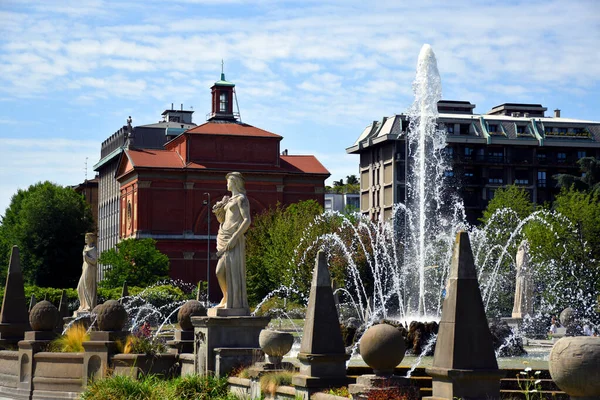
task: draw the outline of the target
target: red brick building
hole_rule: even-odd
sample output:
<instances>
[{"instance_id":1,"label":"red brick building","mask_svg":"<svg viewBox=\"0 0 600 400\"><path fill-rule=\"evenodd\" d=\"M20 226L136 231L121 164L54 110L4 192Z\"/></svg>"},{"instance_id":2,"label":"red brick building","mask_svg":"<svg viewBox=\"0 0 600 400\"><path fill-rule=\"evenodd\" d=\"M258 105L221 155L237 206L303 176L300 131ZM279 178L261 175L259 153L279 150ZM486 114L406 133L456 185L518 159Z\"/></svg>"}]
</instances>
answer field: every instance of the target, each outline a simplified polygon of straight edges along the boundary
<instances>
[{"instance_id":1,"label":"red brick building","mask_svg":"<svg viewBox=\"0 0 600 400\"><path fill-rule=\"evenodd\" d=\"M225 174L234 171L240 171L245 177L247 194L252 215L278 203L286 205L304 200L313 199L324 205L324 183L330 174L313 155L287 155L287 150L281 153L280 143L283 137L238 121L238 114L233 112L234 84L227 82L222 74L221 79L212 86L212 110L206 123L188 130L166 143L163 150L137 149L132 145L122 153L116 175L120 185L120 238L155 238L158 247L171 261L170 274L172 278L191 282L206 281L209 212L211 220L210 231L211 253L215 253L215 238L219 224L211 212L211 206L227 194ZM215 300L219 291L214 274L216 260L211 260L211 300Z\"/></svg>"}]
</instances>

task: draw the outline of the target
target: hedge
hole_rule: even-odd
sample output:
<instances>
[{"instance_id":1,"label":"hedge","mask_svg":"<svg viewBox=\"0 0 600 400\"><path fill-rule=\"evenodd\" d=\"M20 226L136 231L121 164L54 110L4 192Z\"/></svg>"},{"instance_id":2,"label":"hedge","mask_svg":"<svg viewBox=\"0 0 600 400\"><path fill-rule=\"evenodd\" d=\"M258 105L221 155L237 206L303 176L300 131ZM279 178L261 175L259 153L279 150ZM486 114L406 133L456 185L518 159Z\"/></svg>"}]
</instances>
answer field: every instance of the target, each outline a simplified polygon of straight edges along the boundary
<instances>
[{"instance_id":1,"label":"hedge","mask_svg":"<svg viewBox=\"0 0 600 400\"><path fill-rule=\"evenodd\" d=\"M147 288L137 287L130 287L129 292L130 296L136 296L141 294L141 298L158 308L171 303L182 301L194 298L194 293L185 293L181 288L170 285L162 285ZM71 289L47 288L35 286L25 286L26 303L28 308L32 294L35 296L37 302L47 299L58 308L63 290L66 290L67 299L69 304L69 311L72 313L78 308L79 302L76 289ZM109 289L105 288L98 288L97 297L99 304L111 299L118 300L121 296L122 288ZM4 288L0 288L0 302L4 300Z\"/></svg>"}]
</instances>

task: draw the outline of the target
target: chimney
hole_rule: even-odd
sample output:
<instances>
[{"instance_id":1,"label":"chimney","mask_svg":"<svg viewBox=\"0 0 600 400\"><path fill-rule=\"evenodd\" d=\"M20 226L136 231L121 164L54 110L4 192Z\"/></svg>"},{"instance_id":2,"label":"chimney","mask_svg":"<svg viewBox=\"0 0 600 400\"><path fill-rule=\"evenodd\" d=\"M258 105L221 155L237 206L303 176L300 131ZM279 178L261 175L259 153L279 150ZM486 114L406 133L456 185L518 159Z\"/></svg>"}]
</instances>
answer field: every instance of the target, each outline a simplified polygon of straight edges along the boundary
<instances>
[{"instance_id":1,"label":"chimney","mask_svg":"<svg viewBox=\"0 0 600 400\"><path fill-rule=\"evenodd\" d=\"M558 109L555 109L554 112L554 118L559 118L561 117L560 112L562 110Z\"/></svg>"}]
</instances>

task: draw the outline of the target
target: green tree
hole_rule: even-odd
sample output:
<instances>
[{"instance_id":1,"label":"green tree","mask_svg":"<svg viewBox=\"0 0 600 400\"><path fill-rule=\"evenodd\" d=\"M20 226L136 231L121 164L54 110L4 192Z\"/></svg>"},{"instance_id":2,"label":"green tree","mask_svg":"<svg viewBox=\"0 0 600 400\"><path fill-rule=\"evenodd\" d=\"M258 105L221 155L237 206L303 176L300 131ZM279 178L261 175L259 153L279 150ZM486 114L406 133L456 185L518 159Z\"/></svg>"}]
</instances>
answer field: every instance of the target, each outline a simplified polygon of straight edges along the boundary
<instances>
[{"instance_id":1,"label":"green tree","mask_svg":"<svg viewBox=\"0 0 600 400\"><path fill-rule=\"evenodd\" d=\"M161 280L168 278L169 266L169 258L156 248L156 240L149 238L147 239L126 239L117 244L116 249L111 249L102 253L99 259L100 263L111 266L109 270L105 273L105 279L100 283L104 287L113 288L122 286L125 281L132 286L149 286Z\"/></svg>"},{"instance_id":2,"label":"green tree","mask_svg":"<svg viewBox=\"0 0 600 400\"><path fill-rule=\"evenodd\" d=\"M247 237L247 282L249 301L253 304L257 303L274 290L282 286L293 287L301 292L306 291L306 273L296 274L296 262L305 255L297 250L301 243L311 243L325 230L318 224L312 224L316 216L322 214L323 209L315 200L308 200L285 207L279 206L266 210L254 218L252 227L249 231Z\"/></svg>"},{"instance_id":3,"label":"green tree","mask_svg":"<svg viewBox=\"0 0 600 400\"><path fill-rule=\"evenodd\" d=\"M557 180L557 187L568 189L572 187L580 191L592 190L599 191L600 189L600 160L593 157L585 157L578 160L577 162L580 168L582 176L578 176L567 174L558 174L553 177Z\"/></svg>"},{"instance_id":4,"label":"green tree","mask_svg":"<svg viewBox=\"0 0 600 400\"><path fill-rule=\"evenodd\" d=\"M541 286L540 294L547 304L554 306L553 312L558 312L569 306L581 311L588 318L598 317L595 309L595 299L600 292L600 193L596 191L580 192L574 186L569 189L563 188L553 204L555 213L550 214L541 222L533 222L526 230L526 235L530 244L533 259L537 266L537 276Z\"/></svg>"},{"instance_id":5,"label":"green tree","mask_svg":"<svg viewBox=\"0 0 600 400\"><path fill-rule=\"evenodd\" d=\"M348 185L358 185L359 183L358 178L355 176L357 175L350 175L346 177L346 181Z\"/></svg>"},{"instance_id":6,"label":"green tree","mask_svg":"<svg viewBox=\"0 0 600 400\"><path fill-rule=\"evenodd\" d=\"M20 190L14 195L0 222L0 258L3 272L6 272L11 245L19 246L24 277L27 282L40 286L49 286L62 288L76 285L81 273L82 257L81 252L84 245L84 234L93 229L93 218L89 206L82 197L70 188L57 185L50 182L41 182L31 186L26 190Z\"/></svg>"}]
</instances>

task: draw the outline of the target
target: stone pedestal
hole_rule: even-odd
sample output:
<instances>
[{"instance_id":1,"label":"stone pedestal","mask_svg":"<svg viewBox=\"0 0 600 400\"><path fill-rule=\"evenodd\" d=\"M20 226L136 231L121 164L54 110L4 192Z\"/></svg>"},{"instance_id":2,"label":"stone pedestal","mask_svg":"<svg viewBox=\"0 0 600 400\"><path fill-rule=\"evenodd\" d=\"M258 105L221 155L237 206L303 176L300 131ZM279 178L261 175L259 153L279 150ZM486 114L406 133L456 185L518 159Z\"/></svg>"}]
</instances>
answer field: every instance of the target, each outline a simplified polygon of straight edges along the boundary
<instances>
[{"instance_id":1,"label":"stone pedestal","mask_svg":"<svg viewBox=\"0 0 600 400\"><path fill-rule=\"evenodd\" d=\"M168 341L167 345L169 348L169 352L175 354L190 353L194 353L194 331L183 331L175 331L175 336L174 340Z\"/></svg>"},{"instance_id":2,"label":"stone pedestal","mask_svg":"<svg viewBox=\"0 0 600 400\"><path fill-rule=\"evenodd\" d=\"M84 350L83 371L83 386L86 386L89 380L99 379L105 376L108 368L110 367L110 359L118 350L117 340L124 344L129 333L125 331L91 331L89 341L83 343Z\"/></svg>"},{"instance_id":3,"label":"stone pedestal","mask_svg":"<svg viewBox=\"0 0 600 400\"><path fill-rule=\"evenodd\" d=\"M218 377L226 374L236 367L243 365L250 365L256 360L252 358L262 357L262 352L259 345L259 337L261 330L265 328L270 321L270 317L235 316L225 317L208 317L192 317L191 320L194 327L194 352L196 356L196 373L203 375L213 371ZM220 360L217 366L217 354ZM232 365L232 359L234 363L239 363L239 365Z\"/></svg>"},{"instance_id":4,"label":"stone pedestal","mask_svg":"<svg viewBox=\"0 0 600 400\"><path fill-rule=\"evenodd\" d=\"M409 378L394 375L388 376L380 376L372 375L364 375L357 377L356 384L349 385L349 391L353 399L365 400L376 393L380 394L376 398L386 398L384 397L394 398L403 395L407 398L419 398L419 388L412 386Z\"/></svg>"},{"instance_id":5,"label":"stone pedestal","mask_svg":"<svg viewBox=\"0 0 600 400\"><path fill-rule=\"evenodd\" d=\"M25 338L18 343L19 349L19 377L17 387L14 394L16 399L30 399L33 389L32 381L34 369L34 355L39 352L45 349L48 344L57 336L55 332L51 331L29 331L24 333Z\"/></svg>"},{"instance_id":6,"label":"stone pedestal","mask_svg":"<svg viewBox=\"0 0 600 400\"><path fill-rule=\"evenodd\" d=\"M505 371L496 369L482 370L465 370L441 368L432 367L426 369L427 374L433 378L432 383L433 396L424 398L428 400L445 399L457 399L455 398L474 400L480 400L499 399L500 387L500 380L506 376Z\"/></svg>"}]
</instances>

